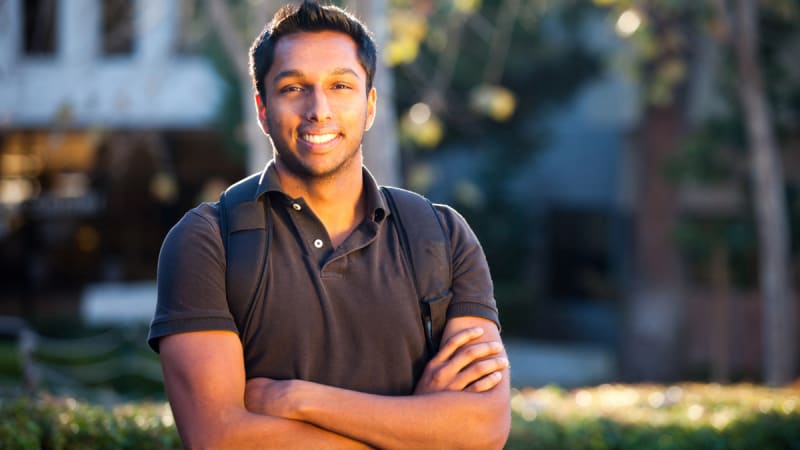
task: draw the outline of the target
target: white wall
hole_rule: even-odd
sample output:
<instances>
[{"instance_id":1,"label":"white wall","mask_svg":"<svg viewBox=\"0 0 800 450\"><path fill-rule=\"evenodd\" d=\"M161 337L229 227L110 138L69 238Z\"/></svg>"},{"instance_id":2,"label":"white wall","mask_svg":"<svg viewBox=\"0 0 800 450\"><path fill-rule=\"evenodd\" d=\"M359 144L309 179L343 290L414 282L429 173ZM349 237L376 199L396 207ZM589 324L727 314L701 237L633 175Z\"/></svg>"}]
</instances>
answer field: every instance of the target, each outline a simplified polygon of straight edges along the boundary
<instances>
[{"instance_id":1,"label":"white wall","mask_svg":"<svg viewBox=\"0 0 800 450\"><path fill-rule=\"evenodd\" d=\"M209 62L200 57L176 54L175 48L180 22L180 0L135 0L134 49L132 55L106 56L100 53L100 0L60 0L57 5L57 53L52 56L30 56L22 53L22 22L23 4L21 0L0 0L0 126L7 127L51 125L56 122L71 126L166 127L186 127L205 126L214 116L223 94L224 84Z\"/></svg>"}]
</instances>

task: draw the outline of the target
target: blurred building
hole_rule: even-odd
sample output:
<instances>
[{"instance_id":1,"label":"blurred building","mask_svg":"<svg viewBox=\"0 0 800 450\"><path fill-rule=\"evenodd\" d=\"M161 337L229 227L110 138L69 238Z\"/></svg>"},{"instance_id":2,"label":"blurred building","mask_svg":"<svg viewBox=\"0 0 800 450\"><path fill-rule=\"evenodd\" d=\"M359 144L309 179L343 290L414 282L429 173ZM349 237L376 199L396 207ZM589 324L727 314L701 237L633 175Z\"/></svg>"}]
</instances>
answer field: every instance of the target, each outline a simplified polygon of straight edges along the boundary
<instances>
[{"instance_id":1,"label":"blurred building","mask_svg":"<svg viewBox=\"0 0 800 450\"><path fill-rule=\"evenodd\" d=\"M185 4L177 0L9 0L0 2L0 286L0 312L36 315L61 311L71 315L83 289L91 283L124 282L155 279L155 262L162 237L183 211L201 199L216 196L226 180L235 179L242 169L228 151L217 125L227 86L208 58L187 52L180 46Z\"/></svg>"}]
</instances>

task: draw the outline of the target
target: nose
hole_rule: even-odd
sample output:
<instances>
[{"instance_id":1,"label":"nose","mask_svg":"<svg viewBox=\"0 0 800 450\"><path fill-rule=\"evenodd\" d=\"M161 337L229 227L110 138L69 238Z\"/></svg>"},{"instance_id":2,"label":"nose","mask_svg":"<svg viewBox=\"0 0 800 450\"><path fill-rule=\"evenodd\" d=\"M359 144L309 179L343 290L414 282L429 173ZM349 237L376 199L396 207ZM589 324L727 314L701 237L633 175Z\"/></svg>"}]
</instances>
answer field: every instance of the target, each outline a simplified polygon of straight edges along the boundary
<instances>
[{"instance_id":1,"label":"nose","mask_svg":"<svg viewBox=\"0 0 800 450\"><path fill-rule=\"evenodd\" d=\"M309 96L307 107L307 115L306 113L307 120L314 122L323 122L332 118L332 113L329 102L329 101L323 88L315 87Z\"/></svg>"}]
</instances>

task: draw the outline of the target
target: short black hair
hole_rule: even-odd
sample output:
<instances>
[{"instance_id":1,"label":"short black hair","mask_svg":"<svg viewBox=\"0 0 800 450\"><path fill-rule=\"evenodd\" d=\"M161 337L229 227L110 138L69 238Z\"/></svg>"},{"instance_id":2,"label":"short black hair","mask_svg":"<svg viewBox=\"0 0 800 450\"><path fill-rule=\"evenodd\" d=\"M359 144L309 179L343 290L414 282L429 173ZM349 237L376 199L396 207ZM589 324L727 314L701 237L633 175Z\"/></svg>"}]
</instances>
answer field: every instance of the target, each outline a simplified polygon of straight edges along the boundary
<instances>
[{"instance_id":1,"label":"short black hair","mask_svg":"<svg viewBox=\"0 0 800 450\"><path fill-rule=\"evenodd\" d=\"M359 61L366 73L367 80L367 91L371 90L376 67L377 49L371 33L363 23L350 13L334 5L321 5L314 1L304 1L299 5L288 4L280 8L254 41L250 49L250 73L254 87L262 101L265 101L264 79L273 62L275 47L281 37L298 32L333 31L344 33L352 38L357 47L357 56Z\"/></svg>"}]
</instances>

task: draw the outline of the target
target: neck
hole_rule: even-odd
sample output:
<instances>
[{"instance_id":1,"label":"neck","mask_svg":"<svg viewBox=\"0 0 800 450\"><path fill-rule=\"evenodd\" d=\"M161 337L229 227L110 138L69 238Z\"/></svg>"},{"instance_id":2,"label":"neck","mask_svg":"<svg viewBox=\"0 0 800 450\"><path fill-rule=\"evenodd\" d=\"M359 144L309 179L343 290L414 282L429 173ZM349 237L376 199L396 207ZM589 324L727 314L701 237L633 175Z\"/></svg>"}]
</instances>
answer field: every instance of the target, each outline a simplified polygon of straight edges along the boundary
<instances>
[{"instance_id":1,"label":"neck","mask_svg":"<svg viewBox=\"0 0 800 450\"><path fill-rule=\"evenodd\" d=\"M363 175L361 166L354 164L336 176L321 179L305 177L299 177L289 171L276 160L276 167L283 191L288 195L294 198L302 197L320 220L326 229L334 247L338 247L365 217L365 208L363 190Z\"/></svg>"}]
</instances>

